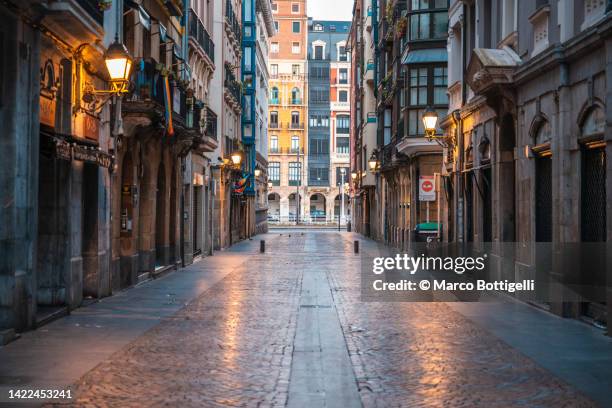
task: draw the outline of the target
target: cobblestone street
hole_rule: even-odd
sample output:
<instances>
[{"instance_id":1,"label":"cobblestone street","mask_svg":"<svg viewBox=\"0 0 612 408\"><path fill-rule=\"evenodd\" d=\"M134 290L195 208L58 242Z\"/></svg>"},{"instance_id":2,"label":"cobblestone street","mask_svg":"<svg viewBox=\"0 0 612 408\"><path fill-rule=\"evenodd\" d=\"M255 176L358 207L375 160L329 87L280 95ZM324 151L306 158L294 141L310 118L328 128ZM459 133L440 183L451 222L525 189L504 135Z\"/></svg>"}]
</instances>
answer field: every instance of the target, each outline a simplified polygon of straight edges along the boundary
<instances>
[{"instance_id":1,"label":"cobblestone street","mask_svg":"<svg viewBox=\"0 0 612 408\"><path fill-rule=\"evenodd\" d=\"M66 406L134 407L215 407L220 406L359 407L584 407L597 406L595 394L588 396L497 336L448 305L441 303L360 303L360 256L353 254L353 234L331 231L287 230L266 235L267 253L257 254L258 240L244 243L242 249L218 254L210 259L234 256L227 264L233 269L181 309L164 317L147 331L104 359L74 383L76 398ZM362 240L362 252L378 251L376 243ZM209 260L205 259L190 268L203 268ZM236 251L242 251L243 261L235 261ZM610 343L602 358L610 358ZM18 348L20 340L10 346Z\"/></svg>"}]
</instances>

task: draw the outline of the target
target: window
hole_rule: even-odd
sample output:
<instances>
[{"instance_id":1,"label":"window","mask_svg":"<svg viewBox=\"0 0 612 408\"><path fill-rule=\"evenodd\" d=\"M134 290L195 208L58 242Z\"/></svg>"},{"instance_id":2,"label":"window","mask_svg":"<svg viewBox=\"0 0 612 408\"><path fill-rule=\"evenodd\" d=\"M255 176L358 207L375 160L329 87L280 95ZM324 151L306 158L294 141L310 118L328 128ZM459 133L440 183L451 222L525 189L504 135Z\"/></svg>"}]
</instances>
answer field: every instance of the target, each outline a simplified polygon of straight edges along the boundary
<instances>
[{"instance_id":1,"label":"window","mask_svg":"<svg viewBox=\"0 0 612 408\"><path fill-rule=\"evenodd\" d=\"M278 4L274 2L271 3L271 8L274 13L278 12Z\"/></svg>"},{"instance_id":2,"label":"window","mask_svg":"<svg viewBox=\"0 0 612 408\"><path fill-rule=\"evenodd\" d=\"M270 137L270 144L269 151L272 153L278 153L278 136L274 135Z\"/></svg>"},{"instance_id":3,"label":"window","mask_svg":"<svg viewBox=\"0 0 612 408\"><path fill-rule=\"evenodd\" d=\"M340 84L348 84L348 69L346 68L341 68L339 69L338 82Z\"/></svg>"},{"instance_id":4,"label":"window","mask_svg":"<svg viewBox=\"0 0 612 408\"><path fill-rule=\"evenodd\" d=\"M346 48L344 45L340 45L338 48L338 61L348 61L348 58Z\"/></svg>"},{"instance_id":5,"label":"window","mask_svg":"<svg viewBox=\"0 0 612 408\"><path fill-rule=\"evenodd\" d=\"M278 112L276 111L271 111L270 114L270 127L273 128L278 128Z\"/></svg>"},{"instance_id":6,"label":"window","mask_svg":"<svg viewBox=\"0 0 612 408\"><path fill-rule=\"evenodd\" d=\"M325 156L329 155L329 139L318 139L310 138L309 145L309 156Z\"/></svg>"},{"instance_id":7,"label":"window","mask_svg":"<svg viewBox=\"0 0 612 408\"><path fill-rule=\"evenodd\" d=\"M319 115L311 114L310 117L310 127L322 127L324 128L329 127L329 117L326 115Z\"/></svg>"},{"instance_id":8,"label":"window","mask_svg":"<svg viewBox=\"0 0 612 408\"><path fill-rule=\"evenodd\" d=\"M338 115L336 121L336 133L347 134L351 131L349 129L350 125L350 117L347 115Z\"/></svg>"},{"instance_id":9,"label":"window","mask_svg":"<svg viewBox=\"0 0 612 408\"><path fill-rule=\"evenodd\" d=\"M312 87L311 89L310 87L310 102L312 103L316 103L320 104L325 103L325 104L329 102L329 90L325 88L316 87Z\"/></svg>"},{"instance_id":10,"label":"window","mask_svg":"<svg viewBox=\"0 0 612 408\"><path fill-rule=\"evenodd\" d=\"M271 73L272 77L274 77L278 76L278 64L271 64Z\"/></svg>"},{"instance_id":11,"label":"window","mask_svg":"<svg viewBox=\"0 0 612 408\"><path fill-rule=\"evenodd\" d=\"M279 22L275 20L274 23L275 28L278 33L279 30Z\"/></svg>"},{"instance_id":12,"label":"window","mask_svg":"<svg viewBox=\"0 0 612 408\"><path fill-rule=\"evenodd\" d=\"M311 78L318 79L329 79L329 69L326 67L322 67L310 66L309 69L309 74Z\"/></svg>"},{"instance_id":13,"label":"window","mask_svg":"<svg viewBox=\"0 0 612 408\"><path fill-rule=\"evenodd\" d=\"M444 105L448 104L447 83L447 67L435 67L434 70L434 105Z\"/></svg>"},{"instance_id":14,"label":"window","mask_svg":"<svg viewBox=\"0 0 612 408\"><path fill-rule=\"evenodd\" d=\"M300 12L300 7L299 3L292 3L291 8L292 13L295 14Z\"/></svg>"},{"instance_id":15,"label":"window","mask_svg":"<svg viewBox=\"0 0 612 408\"><path fill-rule=\"evenodd\" d=\"M289 165L289 185L292 186L296 186L301 185L301 163L299 162L290 162Z\"/></svg>"},{"instance_id":16,"label":"window","mask_svg":"<svg viewBox=\"0 0 612 408\"><path fill-rule=\"evenodd\" d=\"M298 64L293 64L292 67L292 75L299 75L300 73L300 65Z\"/></svg>"},{"instance_id":17,"label":"window","mask_svg":"<svg viewBox=\"0 0 612 408\"><path fill-rule=\"evenodd\" d=\"M322 60L323 58L324 50L324 46L322 45L315 45L314 48L314 59L317 60Z\"/></svg>"},{"instance_id":18,"label":"window","mask_svg":"<svg viewBox=\"0 0 612 408\"><path fill-rule=\"evenodd\" d=\"M270 103L273 104L279 104L279 91L277 87L272 87L271 92L270 99Z\"/></svg>"},{"instance_id":19,"label":"window","mask_svg":"<svg viewBox=\"0 0 612 408\"><path fill-rule=\"evenodd\" d=\"M325 167L312 167L312 165L309 169L309 184L314 185L320 186L324 186L329 185L329 168Z\"/></svg>"},{"instance_id":20,"label":"window","mask_svg":"<svg viewBox=\"0 0 612 408\"><path fill-rule=\"evenodd\" d=\"M294 21L292 24L292 32L295 33L300 33L300 22L298 21Z\"/></svg>"},{"instance_id":21,"label":"window","mask_svg":"<svg viewBox=\"0 0 612 408\"><path fill-rule=\"evenodd\" d=\"M292 128L296 128L299 126L300 118L300 113L296 111L293 111L291 114L291 126Z\"/></svg>"},{"instance_id":22,"label":"window","mask_svg":"<svg viewBox=\"0 0 612 408\"><path fill-rule=\"evenodd\" d=\"M408 109L408 136L417 137L422 137L424 133L422 122L422 116L427 106L434 106L438 112L440 119L446 115L444 107L448 104L447 85L447 68L439 66L438 67L420 68L413 68L408 71L409 80L407 101Z\"/></svg>"},{"instance_id":23,"label":"window","mask_svg":"<svg viewBox=\"0 0 612 408\"><path fill-rule=\"evenodd\" d=\"M350 149L350 146L349 137L336 137L336 153L341 154L348 154Z\"/></svg>"},{"instance_id":24,"label":"window","mask_svg":"<svg viewBox=\"0 0 612 408\"><path fill-rule=\"evenodd\" d=\"M293 42L292 45L292 53L295 54L299 54L300 52L300 43L298 42Z\"/></svg>"},{"instance_id":25,"label":"window","mask_svg":"<svg viewBox=\"0 0 612 408\"><path fill-rule=\"evenodd\" d=\"M448 22L448 15L447 8L449 3L445 0L412 0L411 4L409 20L410 28L408 31L410 41L419 40L444 38L447 36Z\"/></svg>"},{"instance_id":26,"label":"window","mask_svg":"<svg viewBox=\"0 0 612 408\"><path fill-rule=\"evenodd\" d=\"M338 101L341 102L348 102L348 91L344 90L340 90L338 93Z\"/></svg>"},{"instance_id":27,"label":"window","mask_svg":"<svg viewBox=\"0 0 612 408\"><path fill-rule=\"evenodd\" d=\"M300 145L300 143L299 136L295 135L291 137L291 153L297 153L299 149Z\"/></svg>"},{"instance_id":28,"label":"window","mask_svg":"<svg viewBox=\"0 0 612 408\"><path fill-rule=\"evenodd\" d=\"M270 182L275 186L279 186L280 184L280 162L269 162L268 165L268 173Z\"/></svg>"},{"instance_id":29,"label":"window","mask_svg":"<svg viewBox=\"0 0 612 408\"><path fill-rule=\"evenodd\" d=\"M427 84L428 76L428 68L416 68L414 69L410 69L409 100L409 104L413 106L418 105L427 105L428 99L428 82Z\"/></svg>"},{"instance_id":30,"label":"window","mask_svg":"<svg viewBox=\"0 0 612 408\"><path fill-rule=\"evenodd\" d=\"M313 30L314 31L323 31L323 26L320 24L318 23L314 25Z\"/></svg>"},{"instance_id":31,"label":"window","mask_svg":"<svg viewBox=\"0 0 612 408\"><path fill-rule=\"evenodd\" d=\"M271 53L279 53L280 49L279 47L279 43L277 42L272 42L271 45Z\"/></svg>"},{"instance_id":32,"label":"window","mask_svg":"<svg viewBox=\"0 0 612 408\"><path fill-rule=\"evenodd\" d=\"M300 91L298 88L293 88L291 94L291 103L294 104L301 104Z\"/></svg>"}]
</instances>

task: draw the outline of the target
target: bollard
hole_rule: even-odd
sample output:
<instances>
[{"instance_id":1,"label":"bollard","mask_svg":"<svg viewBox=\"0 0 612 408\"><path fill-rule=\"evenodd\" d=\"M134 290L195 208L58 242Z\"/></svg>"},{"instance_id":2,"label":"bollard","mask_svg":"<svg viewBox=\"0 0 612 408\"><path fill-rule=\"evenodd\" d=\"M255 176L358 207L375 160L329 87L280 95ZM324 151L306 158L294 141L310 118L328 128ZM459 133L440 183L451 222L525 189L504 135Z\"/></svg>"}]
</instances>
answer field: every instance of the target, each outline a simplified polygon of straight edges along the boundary
<instances>
[{"instance_id":1,"label":"bollard","mask_svg":"<svg viewBox=\"0 0 612 408\"><path fill-rule=\"evenodd\" d=\"M260 253L265 253L265 240L260 240Z\"/></svg>"},{"instance_id":2,"label":"bollard","mask_svg":"<svg viewBox=\"0 0 612 408\"><path fill-rule=\"evenodd\" d=\"M357 254L359 253L359 242L360 241L356 240L354 242L354 253Z\"/></svg>"}]
</instances>

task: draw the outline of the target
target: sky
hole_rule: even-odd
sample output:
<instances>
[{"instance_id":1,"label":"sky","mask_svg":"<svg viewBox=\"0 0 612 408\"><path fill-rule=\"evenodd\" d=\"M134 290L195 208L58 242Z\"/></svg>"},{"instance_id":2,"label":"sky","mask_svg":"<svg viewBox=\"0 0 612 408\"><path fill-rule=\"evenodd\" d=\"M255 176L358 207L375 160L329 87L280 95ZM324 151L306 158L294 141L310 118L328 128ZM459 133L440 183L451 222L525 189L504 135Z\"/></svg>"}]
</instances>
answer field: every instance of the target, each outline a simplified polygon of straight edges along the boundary
<instances>
[{"instance_id":1,"label":"sky","mask_svg":"<svg viewBox=\"0 0 612 408\"><path fill-rule=\"evenodd\" d=\"M352 16L353 0L307 0L307 14L315 20L337 20L352 21Z\"/></svg>"}]
</instances>

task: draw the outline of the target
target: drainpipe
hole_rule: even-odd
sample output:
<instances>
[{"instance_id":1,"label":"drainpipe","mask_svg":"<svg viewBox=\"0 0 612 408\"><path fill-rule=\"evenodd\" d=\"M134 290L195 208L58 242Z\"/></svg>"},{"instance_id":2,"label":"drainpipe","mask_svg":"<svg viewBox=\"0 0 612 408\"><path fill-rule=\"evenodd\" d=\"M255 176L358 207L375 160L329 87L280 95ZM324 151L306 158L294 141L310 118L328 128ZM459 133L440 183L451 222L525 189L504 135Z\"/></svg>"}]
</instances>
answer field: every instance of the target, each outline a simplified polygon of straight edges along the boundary
<instances>
[{"instance_id":1,"label":"drainpipe","mask_svg":"<svg viewBox=\"0 0 612 408\"><path fill-rule=\"evenodd\" d=\"M456 230L455 232L458 242L464 242L464 232L463 217L464 199L463 190L461 187L462 183L461 176L461 169L463 165L463 150L462 123L459 109L452 112L451 116L455 126L456 138L456 143L458 147L458 155L455 172L457 176L455 188L457 192L457 209L455 213L456 223Z\"/></svg>"},{"instance_id":2,"label":"drainpipe","mask_svg":"<svg viewBox=\"0 0 612 408\"><path fill-rule=\"evenodd\" d=\"M376 28L373 28L374 36L373 34L374 50L374 78L373 76L374 84L374 96L377 97L378 77L378 26L378 0L372 0L372 25L376 24Z\"/></svg>"},{"instance_id":3,"label":"drainpipe","mask_svg":"<svg viewBox=\"0 0 612 408\"><path fill-rule=\"evenodd\" d=\"M188 51L188 38L189 32L188 28L189 18L189 10L190 4L189 0L183 0L183 17L181 20L181 24L183 31L181 39L182 45L182 55L184 67L182 71L181 77L184 81L191 78L187 78L187 73Z\"/></svg>"}]
</instances>

